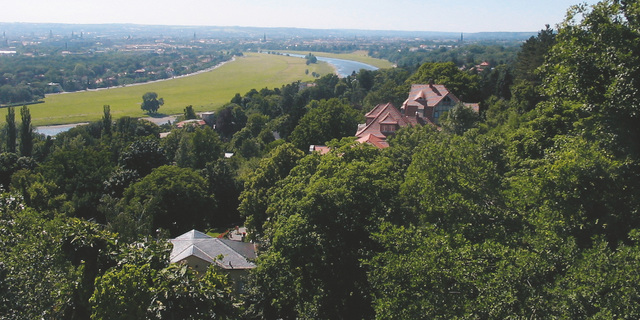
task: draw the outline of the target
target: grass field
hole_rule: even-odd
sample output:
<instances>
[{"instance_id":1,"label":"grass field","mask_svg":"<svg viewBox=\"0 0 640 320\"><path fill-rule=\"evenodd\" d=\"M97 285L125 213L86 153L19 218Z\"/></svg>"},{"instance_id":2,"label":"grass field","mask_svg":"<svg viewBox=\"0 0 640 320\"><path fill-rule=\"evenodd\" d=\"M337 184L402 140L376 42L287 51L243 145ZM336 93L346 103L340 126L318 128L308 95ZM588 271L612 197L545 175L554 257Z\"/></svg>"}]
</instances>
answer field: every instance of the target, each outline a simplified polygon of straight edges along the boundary
<instances>
[{"instance_id":1,"label":"grass field","mask_svg":"<svg viewBox=\"0 0 640 320\"><path fill-rule=\"evenodd\" d=\"M213 111L230 101L236 93L244 94L252 89L275 88L298 80L312 81L311 73L315 72L322 75L333 73L333 68L325 63L306 65L304 59L284 56L253 53L246 53L245 56L227 63L212 71L186 77L152 83L92 91L60 94L47 96L44 103L29 106L33 125L37 126L86 122L99 120L103 113L103 105L110 105L112 118L116 119L124 116L141 117L148 116L140 108L143 94L147 92L156 92L166 103L160 107L159 112L167 115L180 114L186 106L192 105L196 111ZM360 61L380 67L391 67L391 62L367 57L365 51L351 54L320 54L324 56ZM0 114L0 124L5 122L4 114ZM309 70L309 75L305 75L305 70ZM16 115L19 121L19 110Z\"/></svg>"},{"instance_id":2,"label":"grass field","mask_svg":"<svg viewBox=\"0 0 640 320\"><path fill-rule=\"evenodd\" d=\"M180 114L187 105L193 105L196 111L208 111L215 110L230 101L236 93L244 94L252 89L273 88L299 80L312 81L311 75L306 75L305 70L309 69L309 74L314 71L320 74L333 73L333 68L325 63L307 66L304 59L275 55L249 53L231 62L227 63L212 71L186 77L152 83L94 91L59 94L47 96L43 104L29 106L33 124L37 126L95 121L102 117L103 105L110 105L113 119L125 116L141 117L147 115L140 108L143 93L155 92L166 101L158 112L165 114ZM0 115L0 123L4 122L5 117ZM20 113L16 111L18 120Z\"/></svg>"},{"instance_id":3,"label":"grass field","mask_svg":"<svg viewBox=\"0 0 640 320\"><path fill-rule=\"evenodd\" d=\"M370 57L366 51L357 51L352 53L346 54L337 54L321 52L311 52L313 54L316 56L320 56L324 57L356 61L371 65L381 69L395 67L392 63L386 60ZM301 51L283 50L278 51L281 52L287 52L306 55L310 52Z\"/></svg>"}]
</instances>

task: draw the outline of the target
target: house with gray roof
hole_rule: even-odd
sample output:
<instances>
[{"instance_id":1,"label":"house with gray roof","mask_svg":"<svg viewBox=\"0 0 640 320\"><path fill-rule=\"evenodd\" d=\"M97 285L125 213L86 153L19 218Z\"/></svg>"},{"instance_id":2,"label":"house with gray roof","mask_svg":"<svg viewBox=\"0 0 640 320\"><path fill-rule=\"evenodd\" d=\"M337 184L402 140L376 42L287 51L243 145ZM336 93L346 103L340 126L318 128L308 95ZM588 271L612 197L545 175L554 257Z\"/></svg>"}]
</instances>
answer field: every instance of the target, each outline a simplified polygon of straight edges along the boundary
<instances>
[{"instance_id":1,"label":"house with gray roof","mask_svg":"<svg viewBox=\"0 0 640 320\"><path fill-rule=\"evenodd\" d=\"M256 249L255 244L239 241L212 237L202 232L196 230L192 230L170 240L173 246L170 256L170 263L185 263L198 273L203 274L210 265L215 265L226 273L235 286L236 292L242 292L243 281L242 279L248 272L248 270L255 268Z\"/></svg>"}]
</instances>

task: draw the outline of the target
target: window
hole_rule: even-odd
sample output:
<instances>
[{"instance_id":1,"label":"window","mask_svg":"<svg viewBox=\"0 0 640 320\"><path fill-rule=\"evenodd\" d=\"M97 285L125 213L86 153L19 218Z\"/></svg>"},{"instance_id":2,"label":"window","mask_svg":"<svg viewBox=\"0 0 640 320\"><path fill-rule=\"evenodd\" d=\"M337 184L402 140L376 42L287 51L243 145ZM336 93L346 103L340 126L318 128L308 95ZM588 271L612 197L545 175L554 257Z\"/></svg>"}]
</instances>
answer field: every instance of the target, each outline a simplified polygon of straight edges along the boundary
<instances>
[{"instance_id":1,"label":"window","mask_svg":"<svg viewBox=\"0 0 640 320\"><path fill-rule=\"evenodd\" d=\"M391 125L387 124L385 125L381 125L381 132L394 132L395 130L395 125Z\"/></svg>"},{"instance_id":2,"label":"window","mask_svg":"<svg viewBox=\"0 0 640 320\"><path fill-rule=\"evenodd\" d=\"M434 114L434 118L437 118L435 119L439 118L439 111L435 111Z\"/></svg>"}]
</instances>

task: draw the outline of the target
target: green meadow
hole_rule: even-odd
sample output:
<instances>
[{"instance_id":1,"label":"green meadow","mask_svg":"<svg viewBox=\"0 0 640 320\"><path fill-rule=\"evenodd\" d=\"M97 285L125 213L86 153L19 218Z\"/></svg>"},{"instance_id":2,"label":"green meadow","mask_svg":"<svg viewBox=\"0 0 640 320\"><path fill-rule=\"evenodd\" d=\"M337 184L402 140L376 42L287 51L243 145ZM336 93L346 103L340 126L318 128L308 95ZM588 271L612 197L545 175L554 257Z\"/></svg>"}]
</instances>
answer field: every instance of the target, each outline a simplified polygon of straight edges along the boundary
<instances>
[{"instance_id":1,"label":"green meadow","mask_svg":"<svg viewBox=\"0 0 640 320\"><path fill-rule=\"evenodd\" d=\"M381 69L390 68L395 67L391 62L387 60L374 58L368 55L367 51L356 51L352 53L344 54L338 54L322 52L308 52L304 51L284 50L277 51L283 53L287 52L306 55L306 54L311 53L316 56L356 61L371 65Z\"/></svg>"},{"instance_id":2,"label":"green meadow","mask_svg":"<svg viewBox=\"0 0 640 320\"><path fill-rule=\"evenodd\" d=\"M37 126L46 125L76 123L100 120L103 113L103 105L110 105L113 119L125 116L139 117L148 116L139 108L145 92L156 92L166 103L158 109L161 114L181 114L186 106L192 105L196 111L212 111L229 102L236 93L244 94L252 89L273 88L299 80L312 81L312 71L322 75L334 72L332 67L325 63L321 63L307 66L304 59L275 55L248 53L243 57L239 57L211 71L185 77L145 84L91 91L50 95L45 98L43 103L29 106L33 124ZM0 116L0 122L4 122L5 116ZM305 74L305 70L309 70L309 75Z\"/></svg>"}]
</instances>

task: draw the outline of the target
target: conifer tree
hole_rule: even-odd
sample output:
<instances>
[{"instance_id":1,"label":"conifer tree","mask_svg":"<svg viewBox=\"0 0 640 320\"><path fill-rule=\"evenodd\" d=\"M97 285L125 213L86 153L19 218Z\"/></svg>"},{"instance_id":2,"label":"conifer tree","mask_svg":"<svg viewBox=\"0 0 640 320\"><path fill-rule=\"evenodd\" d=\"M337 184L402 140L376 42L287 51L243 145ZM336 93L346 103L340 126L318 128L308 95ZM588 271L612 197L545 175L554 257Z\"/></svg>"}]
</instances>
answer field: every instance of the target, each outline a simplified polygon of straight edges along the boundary
<instances>
[{"instance_id":1,"label":"conifer tree","mask_svg":"<svg viewBox=\"0 0 640 320\"><path fill-rule=\"evenodd\" d=\"M6 117L6 134L7 152L15 153L16 149L16 138L17 138L15 118L15 111L13 107L8 107L8 113Z\"/></svg>"},{"instance_id":2,"label":"conifer tree","mask_svg":"<svg viewBox=\"0 0 640 320\"><path fill-rule=\"evenodd\" d=\"M30 112L27 106L25 105L20 110L22 122L20 129L20 152L22 156L29 157L31 156L33 147L33 131L31 123L31 117Z\"/></svg>"}]
</instances>

